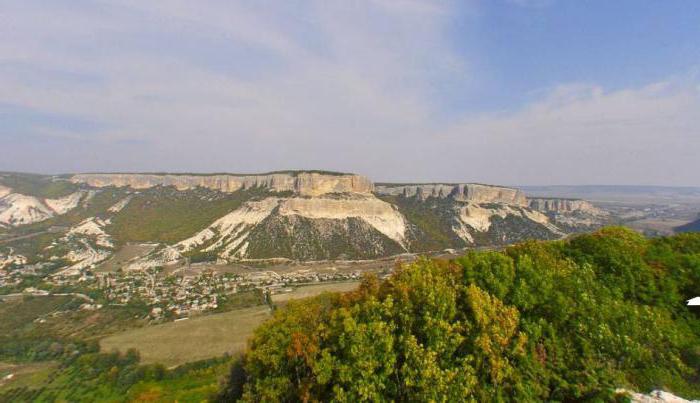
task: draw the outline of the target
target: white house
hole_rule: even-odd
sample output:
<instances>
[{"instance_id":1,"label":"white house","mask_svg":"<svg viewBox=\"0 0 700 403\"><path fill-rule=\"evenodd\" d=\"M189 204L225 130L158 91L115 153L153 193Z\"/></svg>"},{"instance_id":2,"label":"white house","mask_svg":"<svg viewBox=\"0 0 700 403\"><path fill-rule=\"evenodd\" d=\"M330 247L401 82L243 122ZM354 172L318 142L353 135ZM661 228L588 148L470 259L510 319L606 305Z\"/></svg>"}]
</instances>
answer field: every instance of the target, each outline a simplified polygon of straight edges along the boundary
<instances>
[{"instance_id":1,"label":"white house","mask_svg":"<svg viewBox=\"0 0 700 403\"><path fill-rule=\"evenodd\" d=\"M693 298L688 300L687 303L688 306L700 306L700 297L695 297Z\"/></svg>"}]
</instances>

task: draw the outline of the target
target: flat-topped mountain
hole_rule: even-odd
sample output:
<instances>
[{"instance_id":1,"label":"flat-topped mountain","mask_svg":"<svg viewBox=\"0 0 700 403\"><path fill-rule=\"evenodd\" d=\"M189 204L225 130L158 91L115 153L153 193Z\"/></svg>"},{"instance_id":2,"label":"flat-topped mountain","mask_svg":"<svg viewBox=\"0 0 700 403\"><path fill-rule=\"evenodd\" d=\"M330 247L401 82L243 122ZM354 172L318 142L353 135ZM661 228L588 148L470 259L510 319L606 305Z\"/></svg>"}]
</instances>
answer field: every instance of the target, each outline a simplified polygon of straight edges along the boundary
<instances>
[{"instance_id":1,"label":"flat-topped mountain","mask_svg":"<svg viewBox=\"0 0 700 403\"><path fill-rule=\"evenodd\" d=\"M142 269L185 261L240 261L282 259L301 260L368 259L399 254L488 245L502 245L526 239L556 239L572 231L599 225L602 215L585 201L566 201L540 198L529 200L520 189L474 183L454 184L373 184L371 180L360 175L317 171L285 171L262 174L89 173L58 176L19 174L0 174L0 227L7 237L58 228L66 229L39 238L32 250L11 242L0 244L0 264L47 261L61 266L60 274L72 275L99 264L128 244L148 244L147 253L133 258L123 266L127 269Z\"/></svg>"},{"instance_id":2,"label":"flat-topped mountain","mask_svg":"<svg viewBox=\"0 0 700 403\"><path fill-rule=\"evenodd\" d=\"M179 190L188 190L200 187L229 193L254 188L263 188L275 192L291 192L305 196L317 196L328 193L372 193L373 185L371 181L363 176L351 174L308 172L300 171L285 172L254 175L219 174L213 175L167 174L78 174L71 177L71 181L75 183L83 183L93 187L103 187L110 186L121 187L126 186L135 189L144 189L159 186L173 186Z\"/></svg>"},{"instance_id":3,"label":"flat-topped mountain","mask_svg":"<svg viewBox=\"0 0 700 403\"><path fill-rule=\"evenodd\" d=\"M459 201L469 201L479 203L503 203L523 206L527 206L527 200L525 194L520 190L513 188L498 186L471 183L459 184L385 184L377 185L375 189L378 194L408 197L416 197L422 200L425 200L432 197L437 198L450 198Z\"/></svg>"}]
</instances>

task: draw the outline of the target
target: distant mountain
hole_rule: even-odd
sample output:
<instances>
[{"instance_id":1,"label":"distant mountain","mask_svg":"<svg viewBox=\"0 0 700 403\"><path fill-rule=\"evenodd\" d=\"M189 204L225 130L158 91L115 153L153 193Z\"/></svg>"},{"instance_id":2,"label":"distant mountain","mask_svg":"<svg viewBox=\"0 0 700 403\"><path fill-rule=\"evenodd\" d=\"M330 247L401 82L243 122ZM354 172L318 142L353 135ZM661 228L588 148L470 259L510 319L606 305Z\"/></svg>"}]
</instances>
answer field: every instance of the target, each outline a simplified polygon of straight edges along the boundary
<instances>
[{"instance_id":1,"label":"distant mountain","mask_svg":"<svg viewBox=\"0 0 700 403\"><path fill-rule=\"evenodd\" d=\"M596 201L633 201L656 202L700 202L700 187L643 186L613 185L586 185L576 186L562 185L560 186L523 186L519 187L529 195L534 197L538 196L547 197L572 197Z\"/></svg>"},{"instance_id":2,"label":"distant mountain","mask_svg":"<svg viewBox=\"0 0 700 403\"><path fill-rule=\"evenodd\" d=\"M108 258L127 243L147 243L155 245L147 255L131 259L126 268L136 269L173 264L184 260L241 261L280 259L305 261L369 259L405 253L436 251L474 246L501 245L528 239L555 239L572 232L593 228L606 221L606 213L581 200L544 198L528 199L520 189L479 184L375 184L361 175L317 171L282 171L257 175L223 174L83 174L56 176L6 173L0 175L0 226L6 237L44 232L51 228L66 228L21 244L10 242L0 243L0 261L54 262L66 274L75 274Z\"/></svg>"},{"instance_id":3,"label":"distant mountain","mask_svg":"<svg viewBox=\"0 0 700 403\"><path fill-rule=\"evenodd\" d=\"M696 220L681 226L676 227L675 230L677 232L700 232L700 217Z\"/></svg>"}]
</instances>

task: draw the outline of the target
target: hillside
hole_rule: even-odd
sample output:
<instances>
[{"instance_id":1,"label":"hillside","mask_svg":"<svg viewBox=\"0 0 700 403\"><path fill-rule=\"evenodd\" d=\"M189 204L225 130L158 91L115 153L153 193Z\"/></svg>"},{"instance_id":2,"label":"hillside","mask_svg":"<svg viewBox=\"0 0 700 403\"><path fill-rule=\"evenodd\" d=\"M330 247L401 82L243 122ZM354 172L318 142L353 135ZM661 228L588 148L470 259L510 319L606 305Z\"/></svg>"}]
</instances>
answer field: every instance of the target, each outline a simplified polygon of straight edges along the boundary
<instances>
[{"instance_id":1,"label":"hillside","mask_svg":"<svg viewBox=\"0 0 700 403\"><path fill-rule=\"evenodd\" d=\"M425 260L398 269L386 282L368 276L358 291L339 295L330 294L290 304L256 330L245 359L232 369L224 399L284 401L611 401L622 398L623 390L645 391L660 388L688 398L699 398L700 317L684 304L700 287L700 235L694 234L648 240L625 228L608 228L590 235L581 235L565 241L523 243L500 252L473 252L453 261Z\"/></svg>"},{"instance_id":2,"label":"hillside","mask_svg":"<svg viewBox=\"0 0 700 403\"><path fill-rule=\"evenodd\" d=\"M518 189L480 184L375 184L359 175L318 171L282 171L264 174L165 174L96 173L56 176L4 173L0 178L0 267L20 266L21 262L46 264L63 275L76 275L108 259L128 244L149 244L148 253L135 257L125 266L129 271L183 263L187 258L192 261L247 262L342 260L365 260L407 253L417 253L469 247L505 245L528 239L556 239L573 232L595 228L606 221L606 214L583 201L558 201L546 199L529 199Z\"/></svg>"},{"instance_id":3,"label":"hillside","mask_svg":"<svg viewBox=\"0 0 700 403\"><path fill-rule=\"evenodd\" d=\"M299 301L281 294L273 311L263 304L261 293L246 293L238 297L238 310L204 316L187 321L153 325L143 318L143 305L108 306L98 311L78 309L85 301L72 295L16 298L0 303L0 375L17 374L19 379L6 385L0 382L0 401L235 401L316 401L623 401L628 391L641 403L654 388L690 399L699 398L700 313L691 311L684 303L700 286L700 233L648 239L623 228L606 228L591 234L575 236L566 240L520 243L500 251L474 251L450 260L424 258L396 268L385 281L368 274L356 291L324 294ZM168 369L161 364L211 356L208 349L221 353L249 346L243 357L214 357ZM99 344L124 347L121 352L99 350L94 338L106 335ZM147 348L143 354L125 348ZM175 357L176 351L186 349L185 354Z\"/></svg>"},{"instance_id":4,"label":"hillside","mask_svg":"<svg viewBox=\"0 0 700 403\"><path fill-rule=\"evenodd\" d=\"M677 232L700 232L700 219L691 222L675 228Z\"/></svg>"}]
</instances>

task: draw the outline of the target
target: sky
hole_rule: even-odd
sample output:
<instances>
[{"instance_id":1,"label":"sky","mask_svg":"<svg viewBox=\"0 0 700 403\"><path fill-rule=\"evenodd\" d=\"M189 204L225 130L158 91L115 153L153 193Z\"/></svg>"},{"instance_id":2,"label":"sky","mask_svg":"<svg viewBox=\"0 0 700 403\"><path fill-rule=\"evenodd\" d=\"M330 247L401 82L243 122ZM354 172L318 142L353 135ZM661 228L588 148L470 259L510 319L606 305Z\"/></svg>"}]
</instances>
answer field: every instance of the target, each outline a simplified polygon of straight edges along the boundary
<instances>
[{"instance_id":1,"label":"sky","mask_svg":"<svg viewBox=\"0 0 700 403\"><path fill-rule=\"evenodd\" d=\"M288 169L322 169L363 174L378 182L475 182L514 185L607 184L700 186L700 1L602 0L470 0L456 1L390 0L164 1L0 0L0 170L46 173L89 172L263 172Z\"/></svg>"}]
</instances>

